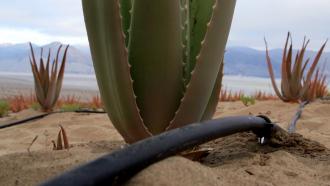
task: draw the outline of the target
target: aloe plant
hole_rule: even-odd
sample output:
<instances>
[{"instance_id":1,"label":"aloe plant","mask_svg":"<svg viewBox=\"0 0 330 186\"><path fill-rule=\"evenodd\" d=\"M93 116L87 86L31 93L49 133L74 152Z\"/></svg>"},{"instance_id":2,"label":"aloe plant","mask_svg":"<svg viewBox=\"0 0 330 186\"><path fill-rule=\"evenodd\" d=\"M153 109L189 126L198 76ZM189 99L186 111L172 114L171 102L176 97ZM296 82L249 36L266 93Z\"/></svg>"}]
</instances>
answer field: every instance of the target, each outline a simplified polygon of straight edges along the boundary
<instances>
[{"instance_id":1,"label":"aloe plant","mask_svg":"<svg viewBox=\"0 0 330 186\"><path fill-rule=\"evenodd\" d=\"M30 62L32 71L34 79L35 91L37 100L41 107L43 111L47 112L51 112L56 103L60 94L61 89L63 80L66 61L67 52L69 47L69 45L66 46L62 58L60 67L59 68L59 56L61 51L62 45L59 46L55 59L51 60L51 48L49 50L46 62L44 62L43 55L43 48L41 48L39 63L39 67L38 67L36 58L31 42L30 45L30 51L31 49Z\"/></svg>"},{"instance_id":2,"label":"aloe plant","mask_svg":"<svg viewBox=\"0 0 330 186\"><path fill-rule=\"evenodd\" d=\"M269 54L268 45L265 39L266 49L266 59L271 80L274 90L276 94L279 98L285 102L297 102L301 101L308 90L310 88L314 72L320 59L327 42L324 43L318 52L313 61L307 70L310 60L310 58L305 59L305 55L306 49L309 43L309 40L304 39L302 49L298 50L295 59L293 57L293 47L290 33L288 33L283 53L281 68L281 92L276 83L271 60ZM288 49L289 40L290 40L290 44Z\"/></svg>"},{"instance_id":3,"label":"aloe plant","mask_svg":"<svg viewBox=\"0 0 330 186\"><path fill-rule=\"evenodd\" d=\"M60 129L58 133L56 143L53 139L52 141L53 145L53 150L58 150L69 149L70 147L68 138L65 130L63 126L61 125L59 125Z\"/></svg>"},{"instance_id":4,"label":"aloe plant","mask_svg":"<svg viewBox=\"0 0 330 186\"><path fill-rule=\"evenodd\" d=\"M323 70L323 72L319 72L320 70L318 69L316 74L315 77L314 83L315 85L315 97L318 98L326 97L328 93L328 86L327 88L328 84L328 80L327 82L328 77L324 72Z\"/></svg>"},{"instance_id":5,"label":"aloe plant","mask_svg":"<svg viewBox=\"0 0 330 186\"><path fill-rule=\"evenodd\" d=\"M327 94L327 77L325 73L324 72L320 72L320 69L317 69L313 79L310 84L308 89L302 97L302 100L305 101L312 101L316 99L317 98L321 98L326 96Z\"/></svg>"},{"instance_id":6,"label":"aloe plant","mask_svg":"<svg viewBox=\"0 0 330 186\"><path fill-rule=\"evenodd\" d=\"M222 75L221 68L225 46L227 41L235 6L236 0L90 0L82 0L85 21L98 84L103 102L110 118L115 127L129 144L142 139L165 131L210 118L218 101L218 94Z\"/></svg>"}]
</instances>

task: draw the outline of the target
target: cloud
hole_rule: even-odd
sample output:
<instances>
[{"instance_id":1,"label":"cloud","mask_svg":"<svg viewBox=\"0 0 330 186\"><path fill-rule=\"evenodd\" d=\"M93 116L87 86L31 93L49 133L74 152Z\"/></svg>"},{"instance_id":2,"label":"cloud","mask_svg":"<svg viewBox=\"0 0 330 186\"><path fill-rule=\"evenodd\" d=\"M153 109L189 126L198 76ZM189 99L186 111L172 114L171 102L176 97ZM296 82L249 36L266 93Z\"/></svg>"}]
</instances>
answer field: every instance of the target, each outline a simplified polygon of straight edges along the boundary
<instances>
[{"instance_id":1,"label":"cloud","mask_svg":"<svg viewBox=\"0 0 330 186\"><path fill-rule=\"evenodd\" d=\"M5 28L1 28L0 26L0 39L1 43L24 43L30 41L37 44L42 45L47 44L53 41L58 41L67 44L75 44L86 45L88 42L86 37L84 36L75 36L57 35L53 35L40 32L37 31L32 29L22 29L16 30L18 29Z\"/></svg>"},{"instance_id":2,"label":"cloud","mask_svg":"<svg viewBox=\"0 0 330 186\"><path fill-rule=\"evenodd\" d=\"M8 1L0 1L0 27L12 28L17 30L22 29L26 29L35 30L41 33L52 35L75 36L86 36L83 15L81 5L81 0L13 0Z\"/></svg>"},{"instance_id":3,"label":"cloud","mask_svg":"<svg viewBox=\"0 0 330 186\"><path fill-rule=\"evenodd\" d=\"M305 35L306 36L311 39L311 48L315 49L319 48L324 41L330 36L330 28L328 25L330 21L330 0L246 0L238 0L232 27L229 44L232 45L250 46L257 48L264 48L263 38L266 37L271 47L276 48L282 47L285 41L286 33L292 31L294 44L300 46Z\"/></svg>"},{"instance_id":4,"label":"cloud","mask_svg":"<svg viewBox=\"0 0 330 186\"><path fill-rule=\"evenodd\" d=\"M330 36L330 0L237 0L237 4L233 23L228 45L233 46L246 46L264 49L264 45L263 38L266 37L271 48L278 48L283 46L287 31L292 31L295 46L300 46L305 35L311 39L311 48L318 49L323 42ZM0 41L15 42L35 40L41 44L60 39L75 43L83 43L87 44L87 39L81 3L81 0L10 0L0 2L0 33L6 33L8 37L0 36Z\"/></svg>"}]
</instances>

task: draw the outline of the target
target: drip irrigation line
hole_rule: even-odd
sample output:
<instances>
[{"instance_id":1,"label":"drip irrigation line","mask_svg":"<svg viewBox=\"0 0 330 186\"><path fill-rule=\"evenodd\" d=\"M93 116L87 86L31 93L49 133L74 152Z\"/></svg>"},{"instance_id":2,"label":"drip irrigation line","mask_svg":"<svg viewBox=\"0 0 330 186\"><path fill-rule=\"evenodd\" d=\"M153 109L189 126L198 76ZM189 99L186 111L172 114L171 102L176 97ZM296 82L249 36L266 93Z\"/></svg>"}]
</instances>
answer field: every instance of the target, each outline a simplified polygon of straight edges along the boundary
<instances>
[{"instance_id":1,"label":"drip irrigation line","mask_svg":"<svg viewBox=\"0 0 330 186\"><path fill-rule=\"evenodd\" d=\"M319 99L323 100L327 101L330 100L330 96L326 96Z\"/></svg>"},{"instance_id":2,"label":"drip irrigation line","mask_svg":"<svg viewBox=\"0 0 330 186\"><path fill-rule=\"evenodd\" d=\"M82 109L74 111L77 113L91 113L100 114L104 114L107 112L103 111L93 110L85 109Z\"/></svg>"},{"instance_id":3,"label":"drip irrigation line","mask_svg":"<svg viewBox=\"0 0 330 186\"><path fill-rule=\"evenodd\" d=\"M30 121L33 121L39 119L44 118L44 117L54 113L54 112L50 113L44 113L34 116L26 118L19 120L13 121L5 124L1 124L0 127L0 129L2 129L18 125L26 123Z\"/></svg>"},{"instance_id":4,"label":"drip irrigation line","mask_svg":"<svg viewBox=\"0 0 330 186\"><path fill-rule=\"evenodd\" d=\"M252 131L256 134L259 140L262 144L266 143L280 128L271 122L267 117L263 116L256 117L252 116L240 116L236 117L229 117L202 122L193 124L166 132L140 141L95 160L65 173L42 184L42 186L70 186L74 185L76 186L117 185L125 182L126 181L139 171L156 162L196 146L212 140L239 132Z\"/></svg>"},{"instance_id":5,"label":"drip irrigation line","mask_svg":"<svg viewBox=\"0 0 330 186\"><path fill-rule=\"evenodd\" d=\"M290 133L294 133L296 130L296 126L297 122L300 118L302 114L304 107L310 102L308 101L303 101L305 102L301 102L296 113L292 119L290 125L289 123L288 132Z\"/></svg>"},{"instance_id":6,"label":"drip irrigation line","mask_svg":"<svg viewBox=\"0 0 330 186\"><path fill-rule=\"evenodd\" d=\"M52 114L59 113L66 113L63 111L54 111L56 112L43 113L38 115L25 118L20 120L10 121L9 122L4 124L0 124L0 129L2 129L10 127L19 125L24 124L28 122L33 121L44 118L45 117ZM80 113L90 113L101 114L106 113L105 111L101 111L83 110L77 110L73 112Z\"/></svg>"}]
</instances>

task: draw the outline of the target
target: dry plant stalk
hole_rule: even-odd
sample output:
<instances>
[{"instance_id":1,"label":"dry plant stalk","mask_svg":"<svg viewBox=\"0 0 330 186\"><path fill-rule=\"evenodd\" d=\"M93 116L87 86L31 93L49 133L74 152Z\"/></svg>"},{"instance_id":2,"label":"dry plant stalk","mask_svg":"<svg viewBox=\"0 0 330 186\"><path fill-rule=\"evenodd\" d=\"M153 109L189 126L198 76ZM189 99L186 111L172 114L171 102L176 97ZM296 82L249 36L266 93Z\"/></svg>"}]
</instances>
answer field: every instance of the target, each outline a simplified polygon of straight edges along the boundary
<instances>
[{"instance_id":1,"label":"dry plant stalk","mask_svg":"<svg viewBox=\"0 0 330 186\"><path fill-rule=\"evenodd\" d=\"M56 105L58 106L56 107L60 107L66 104L68 105L81 104L80 99L80 98L74 95L67 95L66 97L62 97L58 100Z\"/></svg>"},{"instance_id":2,"label":"dry plant stalk","mask_svg":"<svg viewBox=\"0 0 330 186\"><path fill-rule=\"evenodd\" d=\"M59 65L59 57L62 45L59 46L56 57L51 64L51 49L49 49L48 56L45 65L43 57L43 48L41 48L41 52L39 62L39 69L37 63L37 62L32 45L30 42L30 51L31 49L30 62L31 66L35 84L35 91L37 99L43 111L48 112L52 111L52 110L55 105L60 93L63 79L67 53L69 46L68 44L66 47L62 58L60 68Z\"/></svg>"},{"instance_id":3,"label":"dry plant stalk","mask_svg":"<svg viewBox=\"0 0 330 186\"><path fill-rule=\"evenodd\" d=\"M210 152L214 150L213 148L193 148L195 149L188 150L181 153L179 154L182 156L193 161L199 161L203 158L210 154Z\"/></svg>"},{"instance_id":4,"label":"dry plant stalk","mask_svg":"<svg viewBox=\"0 0 330 186\"><path fill-rule=\"evenodd\" d=\"M65 129L61 126L63 125L59 125L60 129L59 134L58 132L56 143L53 139L52 141L53 145L53 150L58 150L69 149L69 143L67 135Z\"/></svg>"},{"instance_id":5,"label":"dry plant stalk","mask_svg":"<svg viewBox=\"0 0 330 186\"><path fill-rule=\"evenodd\" d=\"M92 97L87 101L81 101L81 100L78 96L74 95L68 95L58 99L56 103L56 108L60 108L64 105L82 105L89 108L96 109L103 109L103 104L101 99L99 95L96 95ZM19 112L25 109L31 108L32 105L38 102L35 95L31 93L31 94L27 95L19 94L21 95L9 96L4 99L8 102L8 103L10 111L14 112L15 113Z\"/></svg>"},{"instance_id":6,"label":"dry plant stalk","mask_svg":"<svg viewBox=\"0 0 330 186\"><path fill-rule=\"evenodd\" d=\"M242 97L246 96L246 95L243 91L239 91L234 93L231 91L226 90L228 89L222 89L220 95L220 101L225 102L227 102L240 101ZM255 99L256 100L262 101L273 100L277 100L278 98L276 95L269 93L264 92L259 90L260 91L256 91L251 97Z\"/></svg>"},{"instance_id":7,"label":"dry plant stalk","mask_svg":"<svg viewBox=\"0 0 330 186\"><path fill-rule=\"evenodd\" d=\"M19 112L30 107L32 104L36 102L35 96L33 96L32 94L28 96L18 95L10 97L7 98L8 101L10 106L10 110L15 113L18 112Z\"/></svg>"},{"instance_id":8,"label":"dry plant stalk","mask_svg":"<svg viewBox=\"0 0 330 186\"><path fill-rule=\"evenodd\" d=\"M243 91L239 91L234 93L231 92L233 91L229 91L226 89L222 89L220 93L220 98L219 100L223 102L230 102L239 101L241 97L245 95Z\"/></svg>"},{"instance_id":9,"label":"dry plant stalk","mask_svg":"<svg viewBox=\"0 0 330 186\"><path fill-rule=\"evenodd\" d=\"M29 145L27 149L28 153L31 154L30 150L35 141L38 139L38 135L37 134Z\"/></svg>"},{"instance_id":10,"label":"dry plant stalk","mask_svg":"<svg viewBox=\"0 0 330 186\"><path fill-rule=\"evenodd\" d=\"M89 104L89 108L90 107L94 109L96 109L103 108L103 104L101 99L99 95L95 95L97 96L93 96Z\"/></svg>"},{"instance_id":11,"label":"dry plant stalk","mask_svg":"<svg viewBox=\"0 0 330 186\"><path fill-rule=\"evenodd\" d=\"M277 96L271 93L267 93L259 90L260 91L256 91L253 96L256 100L262 101L273 100L277 100L278 98Z\"/></svg>"},{"instance_id":12,"label":"dry plant stalk","mask_svg":"<svg viewBox=\"0 0 330 186\"><path fill-rule=\"evenodd\" d=\"M10 108L11 111L15 113L28 108L34 103L36 102L35 96L31 94L32 95L27 96L20 94L21 95L10 96L5 99L8 101Z\"/></svg>"},{"instance_id":13,"label":"dry plant stalk","mask_svg":"<svg viewBox=\"0 0 330 186\"><path fill-rule=\"evenodd\" d=\"M293 49L291 35L289 31L286 41L283 54L281 69L281 92L279 89L275 81L275 77L273 69L271 60L269 55L268 44L265 38L266 52L266 59L271 80L274 90L277 96L282 100L286 102L297 102L301 101L303 96L310 87L311 85L313 75L317 65L320 59L327 42L327 41L323 44L310 66L307 72L305 72L310 61L310 58L304 60L306 49L310 41L304 38L302 49L298 50L295 59L293 59ZM289 40L290 40L290 44L288 49Z\"/></svg>"}]
</instances>

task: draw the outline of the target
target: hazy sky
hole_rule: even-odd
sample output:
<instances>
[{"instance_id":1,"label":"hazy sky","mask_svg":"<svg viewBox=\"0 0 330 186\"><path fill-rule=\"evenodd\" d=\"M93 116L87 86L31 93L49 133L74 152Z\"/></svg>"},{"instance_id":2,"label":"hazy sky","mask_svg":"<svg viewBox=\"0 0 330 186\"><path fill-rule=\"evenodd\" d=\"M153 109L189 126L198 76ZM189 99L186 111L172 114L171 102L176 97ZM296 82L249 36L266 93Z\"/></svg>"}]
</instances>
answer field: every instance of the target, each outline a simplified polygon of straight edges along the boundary
<instances>
[{"instance_id":1,"label":"hazy sky","mask_svg":"<svg viewBox=\"0 0 330 186\"><path fill-rule=\"evenodd\" d=\"M286 36L287 31L292 31L294 41L299 47L305 34L311 41L310 48L316 49L328 38L330 38L330 0L237 0L235 15L228 45L231 46L247 46L260 49L264 49L264 45L263 38L266 37L271 48L275 48L282 47ZM87 40L81 5L81 0L2 0L0 3L0 43L18 43L30 41L39 44L45 44L57 40L65 43L78 44L87 44Z\"/></svg>"}]
</instances>

